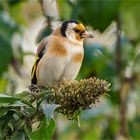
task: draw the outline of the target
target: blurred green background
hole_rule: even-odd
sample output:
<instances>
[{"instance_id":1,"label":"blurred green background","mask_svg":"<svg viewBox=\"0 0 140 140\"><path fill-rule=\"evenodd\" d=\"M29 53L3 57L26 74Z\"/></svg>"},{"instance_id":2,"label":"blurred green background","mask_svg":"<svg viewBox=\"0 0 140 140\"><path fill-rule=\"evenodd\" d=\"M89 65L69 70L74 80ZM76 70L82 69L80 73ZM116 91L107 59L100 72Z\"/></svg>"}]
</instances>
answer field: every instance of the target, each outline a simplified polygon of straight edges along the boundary
<instances>
[{"instance_id":1,"label":"blurred green background","mask_svg":"<svg viewBox=\"0 0 140 140\"><path fill-rule=\"evenodd\" d=\"M57 121L57 128L53 139L58 140L110 140L108 139L117 140L133 139L136 140L140 139L140 62L140 13L139 15L140 4L140 0L44 0L40 1L36 0L0 0L0 93L8 93L9 95L13 95L24 90L30 83L30 72L34 60L34 56L37 46L34 42L36 37L44 22L46 19L45 29L38 35L37 42L39 42L43 36L48 35L52 30L50 29L65 20L72 19L77 20L85 24L90 31L94 34L95 38L92 40L90 39L85 41L84 45L85 53L84 61L77 79L87 78L94 76L106 80L112 84L109 96L104 96L97 105L90 110L84 111L81 114L81 127L79 128L76 122L67 120L64 116L58 114ZM32 134L33 140L45 140L46 135L45 126L44 124L39 131Z\"/></svg>"}]
</instances>

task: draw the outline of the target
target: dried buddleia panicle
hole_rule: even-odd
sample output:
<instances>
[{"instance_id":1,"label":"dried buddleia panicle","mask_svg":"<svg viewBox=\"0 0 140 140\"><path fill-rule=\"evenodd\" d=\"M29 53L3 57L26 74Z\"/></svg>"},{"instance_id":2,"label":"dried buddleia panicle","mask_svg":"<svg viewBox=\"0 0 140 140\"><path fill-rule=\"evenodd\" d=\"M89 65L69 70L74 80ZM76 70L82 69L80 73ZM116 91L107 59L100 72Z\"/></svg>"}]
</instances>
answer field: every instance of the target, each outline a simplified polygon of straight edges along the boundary
<instances>
[{"instance_id":1,"label":"dried buddleia panicle","mask_svg":"<svg viewBox=\"0 0 140 140\"><path fill-rule=\"evenodd\" d=\"M77 80L69 81L71 80L65 80L65 79L60 83L59 84L52 87L47 87L45 90L44 88L39 86L33 85L30 87L32 98L34 98L39 99L41 96L46 99L48 104L54 104L59 105L61 106L57 108L56 111L61 113L67 116L68 119L75 119L80 111L82 110L91 108L94 103L99 102L99 98L100 98L102 94L107 93L110 89L110 84L104 80L101 80L97 79L94 77L95 78L84 79L79 81Z\"/></svg>"},{"instance_id":2,"label":"dried buddleia panicle","mask_svg":"<svg viewBox=\"0 0 140 140\"><path fill-rule=\"evenodd\" d=\"M57 112L59 112L67 116L69 120L70 119L73 119L77 114L80 110L91 108L92 105L99 101L100 96L105 93L109 91L110 84L105 81L106 80L101 80L94 78L88 78L90 79L86 79L78 81L76 80L72 81L64 80L59 84L51 88L51 90L53 94L50 96L49 101L50 102L61 105L61 107L57 109Z\"/></svg>"}]
</instances>

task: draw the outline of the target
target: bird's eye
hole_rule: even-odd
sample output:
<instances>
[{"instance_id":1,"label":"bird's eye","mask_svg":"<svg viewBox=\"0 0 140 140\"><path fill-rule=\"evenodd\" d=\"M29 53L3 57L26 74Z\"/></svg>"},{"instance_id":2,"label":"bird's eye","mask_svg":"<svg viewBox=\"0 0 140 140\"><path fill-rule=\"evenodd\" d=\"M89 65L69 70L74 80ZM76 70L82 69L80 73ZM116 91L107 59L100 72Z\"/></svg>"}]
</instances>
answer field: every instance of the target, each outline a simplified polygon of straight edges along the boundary
<instances>
[{"instance_id":1,"label":"bird's eye","mask_svg":"<svg viewBox=\"0 0 140 140\"><path fill-rule=\"evenodd\" d=\"M78 29L75 29L73 30L77 33L78 33L82 32Z\"/></svg>"}]
</instances>

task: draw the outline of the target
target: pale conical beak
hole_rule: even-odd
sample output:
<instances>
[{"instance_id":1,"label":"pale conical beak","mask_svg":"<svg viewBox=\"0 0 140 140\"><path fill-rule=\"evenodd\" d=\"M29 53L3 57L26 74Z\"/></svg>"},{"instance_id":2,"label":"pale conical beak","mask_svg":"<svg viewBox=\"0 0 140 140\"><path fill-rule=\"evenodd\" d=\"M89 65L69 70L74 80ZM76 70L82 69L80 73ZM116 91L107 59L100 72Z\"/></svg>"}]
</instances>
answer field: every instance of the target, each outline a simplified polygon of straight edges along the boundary
<instances>
[{"instance_id":1,"label":"pale conical beak","mask_svg":"<svg viewBox=\"0 0 140 140\"><path fill-rule=\"evenodd\" d=\"M87 31L85 31L82 35L83 38L94 38L94 36Z\"/></svg>"}]
</instances>

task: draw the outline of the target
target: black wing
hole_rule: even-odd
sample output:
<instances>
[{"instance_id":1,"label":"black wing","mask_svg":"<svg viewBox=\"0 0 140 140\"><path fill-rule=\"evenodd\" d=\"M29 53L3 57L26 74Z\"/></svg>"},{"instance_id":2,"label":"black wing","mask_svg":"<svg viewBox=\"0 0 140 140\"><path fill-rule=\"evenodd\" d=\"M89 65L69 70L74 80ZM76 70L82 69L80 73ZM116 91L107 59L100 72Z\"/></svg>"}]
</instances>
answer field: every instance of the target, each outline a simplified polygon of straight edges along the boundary
<instances>
[{"instance_id":1,"label":"black wing","mask_svg":"<svg viewBox=\"0 0 140 140\"><path fill-rule=\"evenodd\" d=\"M41 50L36 56L35 62L32 69L31 76L31 84L32 84L36 85L37 83L36 71L38 63L44 54L45 46L43 46Z\"/></svg>"}]
</instances>

